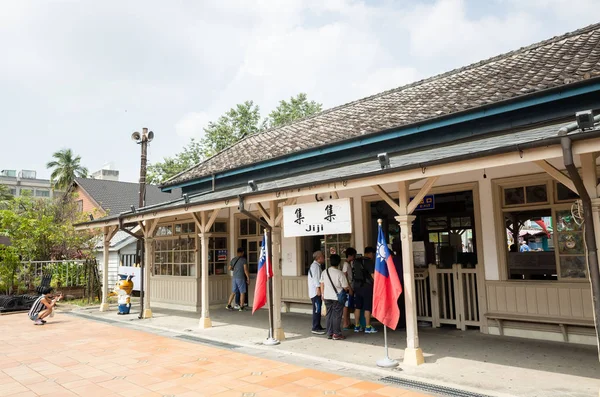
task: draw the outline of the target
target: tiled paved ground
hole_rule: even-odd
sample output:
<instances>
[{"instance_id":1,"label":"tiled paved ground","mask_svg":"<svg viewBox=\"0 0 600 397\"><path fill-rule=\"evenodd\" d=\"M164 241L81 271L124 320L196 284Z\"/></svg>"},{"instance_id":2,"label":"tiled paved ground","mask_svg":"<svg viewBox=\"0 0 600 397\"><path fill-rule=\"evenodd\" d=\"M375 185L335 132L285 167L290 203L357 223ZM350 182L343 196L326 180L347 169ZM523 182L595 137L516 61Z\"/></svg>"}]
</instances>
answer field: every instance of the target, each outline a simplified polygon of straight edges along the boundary
<instances>
[{"instance_id":1,"label":"tiled paved ground","mask_svg":"<svg viewBox=\"0 0 600 397\"><path fill-rule=\"evenodd\" d=\"M426 397L422 394L380 384L372 383L256 357L143 332L81 319L63 314L56 317L43 326L33 326L24 313L0 317L0 396L125 396L129 397L140 396L254 396L258 397L277 396L383 396Z\"/></svg>"}]
</instances>

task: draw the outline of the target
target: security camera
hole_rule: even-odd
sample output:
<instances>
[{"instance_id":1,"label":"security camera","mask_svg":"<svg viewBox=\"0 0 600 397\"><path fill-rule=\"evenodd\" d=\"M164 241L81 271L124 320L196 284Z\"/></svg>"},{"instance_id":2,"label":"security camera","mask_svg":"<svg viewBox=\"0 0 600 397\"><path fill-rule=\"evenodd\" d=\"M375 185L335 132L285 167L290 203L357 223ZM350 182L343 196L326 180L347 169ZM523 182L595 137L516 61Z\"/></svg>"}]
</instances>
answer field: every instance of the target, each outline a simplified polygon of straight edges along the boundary
<instances>
[{"instance_id":1,"label":"security camera","mask_svg":"<svg viewBox=\"0 0 600 397\"><path fill-rule=\"evenodd\" d=\"M251 189L252 191L256 191L258 188L257 184L253 181L255 180L250 180L249 182L248 180L248 185Z\"/></svg>"},{"instance_id":2,"label":"security camera","mask_svg":"<svg viewBox=\"0 0 600 397\"><path fill-rule=\"evenodd\" d=\"M594 127L594 118L593 111L591 110L587 110L585 111L581 111L576 113L576 119L578 126L582 131L588 129L593 129Z\"/></svg>"},{"instance_id":3,"label":"security camera","mask_svg":"<svg viewBox=\"0 0 600 397\"><path fill-rule=\"evenodd\" d=\"M382 169L389 168L390 166L390 162L389 157L387 153L380 153L382 154L378 154L378 158L381 168Z\"/></svg>"}]
</instances>

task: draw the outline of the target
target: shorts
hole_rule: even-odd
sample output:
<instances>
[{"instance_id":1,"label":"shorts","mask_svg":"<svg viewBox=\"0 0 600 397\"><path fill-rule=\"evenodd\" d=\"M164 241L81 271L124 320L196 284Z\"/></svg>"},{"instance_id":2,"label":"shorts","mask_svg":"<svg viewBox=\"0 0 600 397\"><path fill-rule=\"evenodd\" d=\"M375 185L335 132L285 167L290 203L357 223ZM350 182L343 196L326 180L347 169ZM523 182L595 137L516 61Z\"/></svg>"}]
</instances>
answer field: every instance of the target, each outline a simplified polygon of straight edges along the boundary
<instances>
[{"instance_id":1,"label":"shorts","mask_svg":"<svg viewBox=\"0 0 600 397\"><path fill-rule=\"evenodd\" d=\"M348 295L348 298L344 306L350 310L354 310L355 303L354 302L354 296L352 295Z\"/></svg>"},{"instance_id":2,"label":"shorts","mask_svg":"<svg viewBox=\"0 0 600 397\"><path fill-rule=\"evenodd\" d=\"M247 290L247 284L245 279L232 279L232 293L237 293L237 292L246 294Z\"/></svg>"},{"instance_id":3,"label":"shorts","mask_svg":"<svg viewBox=\"0 0 600 397\"><path fill-rule=\"evenodd\" d=\"M355 309L365 310L371 312L373 304L373 286L365 285L355 290L354 299Z\"/></svg>"}]
</instances>

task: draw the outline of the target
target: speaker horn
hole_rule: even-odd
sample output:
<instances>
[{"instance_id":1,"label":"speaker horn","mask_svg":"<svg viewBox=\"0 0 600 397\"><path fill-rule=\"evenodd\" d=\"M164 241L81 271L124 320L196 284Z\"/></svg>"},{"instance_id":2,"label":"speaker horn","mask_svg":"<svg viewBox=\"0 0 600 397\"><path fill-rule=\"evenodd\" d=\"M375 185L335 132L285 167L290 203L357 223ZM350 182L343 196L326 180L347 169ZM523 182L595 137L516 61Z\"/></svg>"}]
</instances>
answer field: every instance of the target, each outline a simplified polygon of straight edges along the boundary
<instances>
[{"instance_id":1,"label":"speaker horn","mask_svg":"<svg viewBox=\"0 0 600 397\"><path fill-rule=\"evenodd\" d=\"M141 137L141 135L138 131L132 133L131 138L132 140L137 142L140 141Z\"/></svg>"}]
</instances>

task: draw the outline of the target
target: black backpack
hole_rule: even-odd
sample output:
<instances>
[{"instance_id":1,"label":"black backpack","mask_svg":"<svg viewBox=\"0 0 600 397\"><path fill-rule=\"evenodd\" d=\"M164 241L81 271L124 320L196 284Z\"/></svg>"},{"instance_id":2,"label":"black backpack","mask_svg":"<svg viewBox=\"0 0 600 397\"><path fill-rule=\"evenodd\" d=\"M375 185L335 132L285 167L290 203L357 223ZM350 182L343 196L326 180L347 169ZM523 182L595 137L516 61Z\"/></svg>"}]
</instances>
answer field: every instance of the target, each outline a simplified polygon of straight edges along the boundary
<instances>
[{"instance_id":1,"label":"black backpack","mask_svg":"<svg viewBox=\"0 0 600 397\"><path fill-rule=\"evenodd\" d=\"M372 284L373 280L370 273L369 273L367 264L370 264L371 260L366 257L357 257L353 262L352 267L353 283L357 286L362 286L365 284Z\"/></svg>"}]
</instances>

